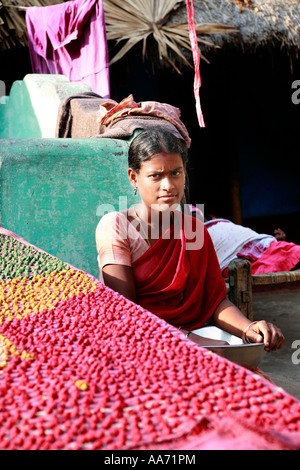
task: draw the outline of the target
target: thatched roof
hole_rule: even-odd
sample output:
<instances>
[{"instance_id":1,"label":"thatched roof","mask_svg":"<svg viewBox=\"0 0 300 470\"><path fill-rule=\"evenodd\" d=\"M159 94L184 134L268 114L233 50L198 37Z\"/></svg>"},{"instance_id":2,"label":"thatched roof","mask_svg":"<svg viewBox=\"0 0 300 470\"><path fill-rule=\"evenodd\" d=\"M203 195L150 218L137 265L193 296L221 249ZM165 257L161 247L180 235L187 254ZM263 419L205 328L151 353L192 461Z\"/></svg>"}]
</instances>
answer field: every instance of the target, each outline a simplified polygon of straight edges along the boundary
<instances>
[{"instance_id":1,"label":"thatched roof","mask_svg":"<svg viewBox=\"0 0 300 470\"><path fill-rule=\"evenodd\" d=\"M245 49L255 49L259 47L268 45L281 47L287 50L291 49L300 50L300 0L194 0L195 12L195 21L207 23L214 21L215 22L233 26L237 28L238 32L234 34L222 34L210 36L206 39L221 47L228 45ZM186 21L186 13L185 8L183 5L169 17L169 22L177 24ZM210 48L205 45L201 46L202 51L208 52Z\"/></svg>"},{"instance_id":2,"label":"thatched roof","mask_svg":"<svg viewBox=\"0 0 300 470\"><path fill-rule=\"evenodd\" d=\"M185 0L103 0L107 34L107 39L116 41L118 47L110 53L111 64L115 62L125 55L130 49L138 43L143 43L143 56L148 55L153 62L163 64L168 64L179 71L176 65L176 61L190 65L190 61L186 59L185 52L188 51L188 55L191 54L191 45L189 37L189 30L188 21L186 15L186 7ZM224 33L232 32L233 28L229 25L218 24L212 20L205 24L201 23L196 25L196 29L199 43L207 43L201 36L219 33ZM181 21L171 23L169 20L172 14L181 7L181 12L185 12L185 18Z\"/></svg>"},{"instance_id":3,"label":"thatched roof","mask_svg":"<svg viewBox=\"0 0 300 470\"><path fill-rule=\"evenodd\" d=\"M300 0L194 0L195 20L197 27L199 46L203 57L220 47L229 46L253 49L267 45L283 47L287 50L295 49L297 53L300 47ZM191 64L191 52L188 34L186 1L176 0L103 0L105 12L108 38L116 41L119 47L116 51L112 50L110 56L113 62L117 60L139 41L143 42L143 50L148 50L148 56L155 55L155 49L152 44L156 42L161 63L169 62L173 65L187 61ZM148 41L152 37L155 41Z\"/></svg>"},{"instance_id":4,"label":"thatched roof","mask_svg":"<svg viewBox=\"0 0 300 470\"><path fill-rule=\"evenodd\" d=\"M238 46L245 48L254 48L268 44L296 50L300 49L300 0L194 0L195 12L200 50L206 55L209 51L215 49L212 45L222 47L227 45ZM165 58L174 65L174 55L180 62L184 62L187 57L190 62L191 53L189 47L186 6L185 0L103 0L108 38L118 43L118 49L111 51L111 59L115 60L116 53L128 51L130 47L140 41L144 44L144 50L151 47L150 37L155 40L159 50L159 56ZM63 2L63 0L0 0L0 50L12 48L18 44L27 45L27 33L25 21L25 6L44 6Z\"/></svg>"}]
</instances>

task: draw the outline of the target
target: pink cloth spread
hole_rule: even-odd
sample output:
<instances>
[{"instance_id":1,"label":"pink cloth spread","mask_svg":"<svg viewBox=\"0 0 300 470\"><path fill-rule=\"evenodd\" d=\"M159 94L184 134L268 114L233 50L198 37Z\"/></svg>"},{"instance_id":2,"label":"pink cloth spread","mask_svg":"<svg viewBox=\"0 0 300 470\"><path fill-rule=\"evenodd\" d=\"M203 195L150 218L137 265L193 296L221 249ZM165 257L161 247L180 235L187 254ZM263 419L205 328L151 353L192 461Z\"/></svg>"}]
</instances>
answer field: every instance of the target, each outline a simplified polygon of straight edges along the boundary
<instances>
[{"instance_id":1,"label":"pink cloth spread","mask_svg":"<svg viewBox=\"0 0 300 470\"><path fill-rule=\"evenodd\" d=\"M44 7L29 7L26 11L26 22L28 34L28 44L33 72L43 74L63 74L72 82L83 82L89 85L94 92L106 98L110 97L109 74L109 63L104 14L102 0L76 0Z\"/></svg>"},{"instance_id":2,"label":"pink cloth spread","mask_svg":"<svg viewBox=\"0 0 300 470\"><path fill-rule=\"evenodd\" d=\"M270 245L257 260L252 263L251 268L252 274L258 274L275 272L288 271L292 270L296 266L300 260L300 246L290 242L280 241L273 241Z\"/></svg>"},{"instance_id":3,"label":"pink cloth spread","mask_svg":"<svg viewBox=\"0 0 300 470\"><path fill-rule=\"evenodd\" d=\"M222 272L226 270L231 261L237 258L246 258L253 261L259 258L266 248L268 248L272 242L276 240L275 237L265 234L259 234L252 230L252 229L235 224L226 219L214 219L205 223L205 225L209 232L213 242Z\"/></svg>"},{"instance_id":4,"label":"pink cloth spread","mask_svg":"<svg viewBox=\"0 0 300 470\"><path fill-rule=\"evenodd\" d=\"M222 272L224 277L228 277L228 266L231 261L238 258L247 259L252 262L251 269L252 274L258 274L285 271L290 271L297 265L300 260L300 246L290 242L278 241L272 236L265 234L259 234L249 228L235 224L228 220L224 219L215 219L205 223L213 242Z\"/></svg>"}]
</instances>

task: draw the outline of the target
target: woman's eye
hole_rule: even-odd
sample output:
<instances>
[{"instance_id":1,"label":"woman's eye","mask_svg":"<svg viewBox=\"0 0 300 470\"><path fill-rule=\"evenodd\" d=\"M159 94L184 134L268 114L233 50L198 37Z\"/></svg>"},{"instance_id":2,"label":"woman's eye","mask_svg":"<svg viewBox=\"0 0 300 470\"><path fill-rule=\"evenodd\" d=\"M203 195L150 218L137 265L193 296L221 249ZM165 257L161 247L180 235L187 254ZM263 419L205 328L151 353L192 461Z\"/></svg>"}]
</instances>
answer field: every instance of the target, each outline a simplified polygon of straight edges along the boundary
<instances>
[{"instance_id":1,"label":"woman's eye","mask_svg":"<svg viewBox=\"0 0 300 470\"><path fill-rule=\"evenodd\" d=\"M173 177L177 177L181 175L182 173L182 171L180 170L176 170L171 172L170 171L170 176ZM163 175L165 174L156 173L158 174L154 173L156 174L150 174L150 176L152 179L156 179L157 180L165 176Z\"/></svg>"}]
</instances>

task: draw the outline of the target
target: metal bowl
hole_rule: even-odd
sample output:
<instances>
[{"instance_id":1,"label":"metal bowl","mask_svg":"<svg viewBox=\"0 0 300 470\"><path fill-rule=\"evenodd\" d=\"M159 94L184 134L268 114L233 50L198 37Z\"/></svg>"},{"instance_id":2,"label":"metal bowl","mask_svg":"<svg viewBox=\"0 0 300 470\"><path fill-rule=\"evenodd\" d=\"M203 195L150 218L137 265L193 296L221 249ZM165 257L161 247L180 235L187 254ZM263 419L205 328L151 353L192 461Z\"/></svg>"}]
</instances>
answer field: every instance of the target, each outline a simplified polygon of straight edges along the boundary
<instances>
[{"instance_id":1,"label":"metal bowl","mask_svg":"<svg viewBox=\"0 0 300 470\"><path fill-rule=\"evenodd\" d=\"M194 333L205 338L210 338L216 340L222 340L228 342L230 345L222 345L218 346L214 345L205 345L204 347L229 360L245 367L257 367L262 360L265 354L264 343L257 343L243 344L242 339L213 326L209 326L198 329L192 331Z\"/></svg>"}]
</instances>

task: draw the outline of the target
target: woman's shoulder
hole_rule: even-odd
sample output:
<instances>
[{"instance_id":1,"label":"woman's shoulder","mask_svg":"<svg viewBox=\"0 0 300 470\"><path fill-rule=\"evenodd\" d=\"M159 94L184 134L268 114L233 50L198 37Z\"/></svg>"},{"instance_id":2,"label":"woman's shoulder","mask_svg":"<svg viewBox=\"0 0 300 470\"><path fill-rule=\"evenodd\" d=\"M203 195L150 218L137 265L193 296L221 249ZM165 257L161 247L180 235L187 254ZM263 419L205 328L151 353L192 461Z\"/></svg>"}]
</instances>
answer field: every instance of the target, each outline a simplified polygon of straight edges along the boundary
<instances>
[{"instance_id":1,"label":"woman's shoulder","mask_svg":"<svg viewBox=\"0 0 300 470\"><path fill-rule=\"evenodd\" d=\"M125 212L112 211L112 212L107 213L101 217L96 228L96 237L100 234L107 233L118 233L122 232L122 230L128 226L128 220Z\"/></svg>"},{"instance_id":2,"label":"woman's shoulder","mask_svg":"<svg viewBox=\"0 0 300 470\"><path fill-rule=\"evenodd\" d=\"M112 212L107 212L107 213L103 215L99 221L99 224L102 224L114 221L115 220L123 220L123 221L127 220L127 216L125 211L110 211Z\"/></svg>"}]
</instances>

